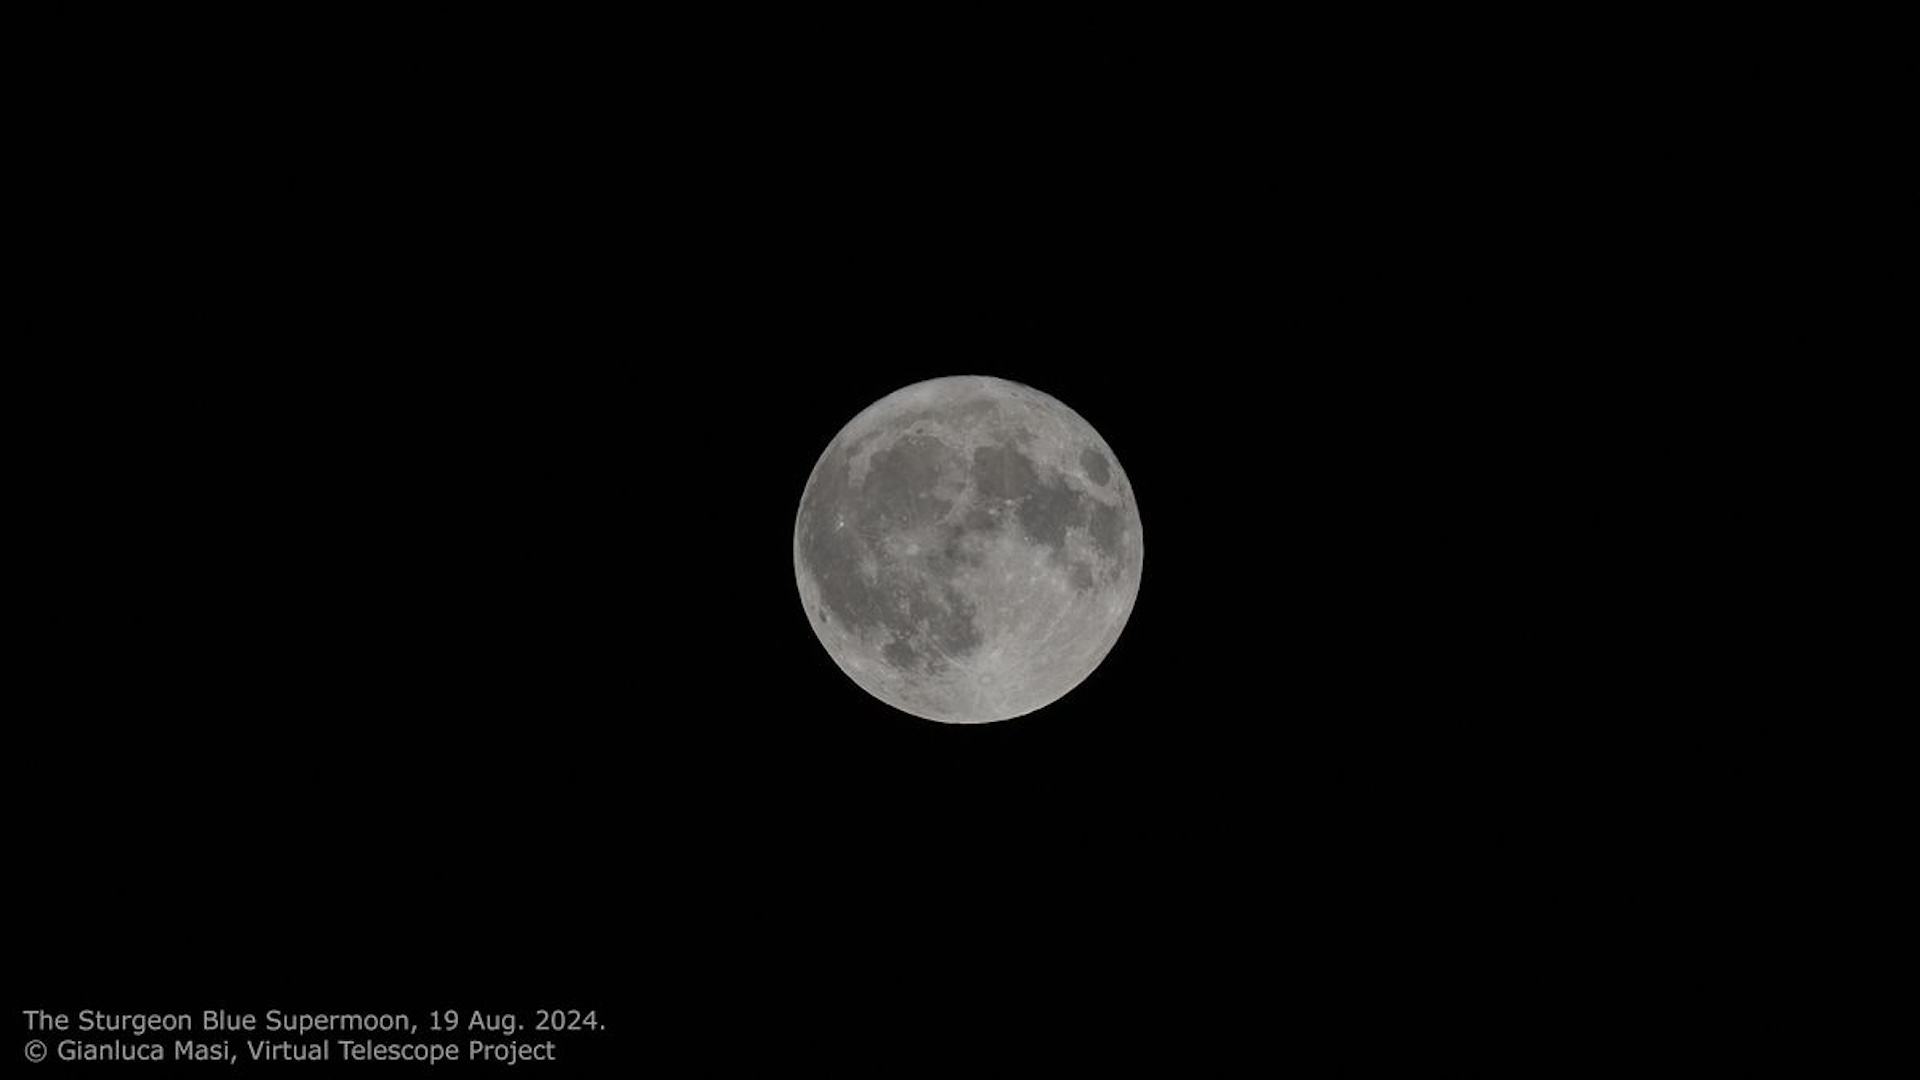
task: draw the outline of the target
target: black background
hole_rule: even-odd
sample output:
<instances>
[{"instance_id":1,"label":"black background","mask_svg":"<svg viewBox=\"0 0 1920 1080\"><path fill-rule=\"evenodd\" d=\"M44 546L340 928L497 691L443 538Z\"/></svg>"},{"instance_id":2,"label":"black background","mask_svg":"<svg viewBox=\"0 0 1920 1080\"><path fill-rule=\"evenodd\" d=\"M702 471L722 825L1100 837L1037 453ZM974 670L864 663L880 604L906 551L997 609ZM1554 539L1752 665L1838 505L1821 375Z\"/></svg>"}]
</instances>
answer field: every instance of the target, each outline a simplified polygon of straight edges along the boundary
<instances>
[{"instance_id":1,"label":"black background","mask_svg":"<svg viewBox=\"0 0 1920 1080\"><path fill-rule=\"evenodd\" d=\"M55 383L33 400L57 433L36 453L56 505L49 704L16 724L16 955L28 1001L146 1011L594 1007L613 1030L575 1061L943 1059L1036 1042L1058 1063L1103 1056L1188 1065L1270 1025L1313 1032L1488 981L1519 991L1610 940L1582 911L1608 890L1605 836L1664 797L1657 787L1593 800L1639 706L1619 672L1676 661L1633 642L1635 553L1659 539L1612 515L1614 472L1660 437L1613 406L1670 385L1619 349L1604 307L1556 258L1614 224L1558 210L1553 145L1529 143L1527 182L1488 166L1504 146L1338 64L1279 64L1136 34L1074 33L1004 56L901 49L848 65L775 33L749 51L588 48L579 34L488 45L437 26L359 35L348 52L292 45L161 67L167 94L66 86L109 160L71 176L82 233L47 273L89 299L68 319ZM989 374L1034 385L1079 410L1112 444L1139 497L1146 553L1140 598L1118 647L1080 688L1029 718L971 729L933 725L887 709L844 678L812 636L792 581L792 518L817 455L852 414L901 385L947 374Z\"/></svg>"}]
</instances>

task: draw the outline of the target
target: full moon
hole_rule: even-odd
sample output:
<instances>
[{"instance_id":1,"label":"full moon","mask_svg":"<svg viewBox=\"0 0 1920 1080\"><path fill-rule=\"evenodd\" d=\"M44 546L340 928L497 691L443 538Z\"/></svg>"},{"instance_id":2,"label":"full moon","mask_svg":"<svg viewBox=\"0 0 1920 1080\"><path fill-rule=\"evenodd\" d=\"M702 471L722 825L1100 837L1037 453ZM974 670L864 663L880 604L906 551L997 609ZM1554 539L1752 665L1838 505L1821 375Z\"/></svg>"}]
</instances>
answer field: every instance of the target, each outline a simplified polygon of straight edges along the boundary
<instances>
[{"instance_id":1,"label":"full moon","mask_svg":"<svg viewBox=\"0 0 1920 1080\"><path fill-rule=\"evenodd\" d=\"M794 532L794 571L811 626L829 655L856 684L883 702L918 717L945 723L984 723L1014 718L1047 706L1078 686L1107 656L1128 620L1138 592L1143 552L1140 522L1132 490L1112 448L1072 409L1045 393L1014 382L978 376L935 379L905 387L872 404L846 424L818 459L801 499Z\"/></svg>"}]
</instances>

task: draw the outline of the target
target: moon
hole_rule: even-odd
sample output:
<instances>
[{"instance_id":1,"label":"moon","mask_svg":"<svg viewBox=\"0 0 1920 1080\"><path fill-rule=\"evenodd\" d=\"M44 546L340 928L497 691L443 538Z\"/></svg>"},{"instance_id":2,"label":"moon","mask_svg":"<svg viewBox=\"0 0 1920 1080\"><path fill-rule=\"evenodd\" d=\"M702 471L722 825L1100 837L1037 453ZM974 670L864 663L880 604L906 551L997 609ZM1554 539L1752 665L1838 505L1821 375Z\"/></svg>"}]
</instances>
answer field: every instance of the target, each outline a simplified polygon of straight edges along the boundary
<instances>
[{"instance_id":1,"label":"moon","mask_svg":"<svg viewBox=\"0 0 1920 1080\"><path fill-rule=\"evenodd\" d=\"M794 529L794 563L799 592L815 635L841 670L870 695L916 717L956 725L1018 718L1055 702L1081 683L1107 657L1127 622L1138 593L1143 553L1141 525L1132 489L1110 445L1073 409L1039 390L995 377L938 378L899 389L866 408L845 425L820 456L803 492Z\"/></svg>"}]
</instances>

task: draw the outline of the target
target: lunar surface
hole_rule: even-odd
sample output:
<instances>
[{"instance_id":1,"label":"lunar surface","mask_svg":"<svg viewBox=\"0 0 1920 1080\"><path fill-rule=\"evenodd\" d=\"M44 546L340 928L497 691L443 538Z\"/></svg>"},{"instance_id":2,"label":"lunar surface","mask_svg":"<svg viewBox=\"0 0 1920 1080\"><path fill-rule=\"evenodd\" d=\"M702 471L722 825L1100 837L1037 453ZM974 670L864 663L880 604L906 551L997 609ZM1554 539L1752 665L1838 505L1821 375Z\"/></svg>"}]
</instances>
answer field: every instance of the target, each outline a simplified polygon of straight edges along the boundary
<instances>
[{"instance_id":1,"label":"lunar surface","mask_svg":"<svg viewBox=\"0 0 1920 1080\"><path fill-rule=\"evenodd\" d=\"M1127 478L1111 449L1087 422L1060 401L1027 386L988 377L952 377L910 385L869 406L842 429L817 462L802 498L795 527L794 558L799 590L816 635L840 668L871 695L914 716L947 723L982 723L1019 717L1056 701L1084 680L1108 654L1126 623L1138 593L1143 548L1139 517Z\"/></svg>"}]
</instances>

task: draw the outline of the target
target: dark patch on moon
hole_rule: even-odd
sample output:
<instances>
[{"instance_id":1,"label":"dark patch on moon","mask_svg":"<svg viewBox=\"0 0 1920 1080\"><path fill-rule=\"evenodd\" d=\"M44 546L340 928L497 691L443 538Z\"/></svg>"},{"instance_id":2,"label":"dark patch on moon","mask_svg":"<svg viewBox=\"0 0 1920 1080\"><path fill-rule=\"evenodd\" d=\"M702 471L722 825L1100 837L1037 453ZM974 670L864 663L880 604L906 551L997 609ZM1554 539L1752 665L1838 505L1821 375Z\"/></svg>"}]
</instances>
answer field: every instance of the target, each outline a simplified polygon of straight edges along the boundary
<instances>
[{"instance_id":1,"label":"dark patch on moon","mask_svg":"<svg viewBox=\"0 0 1920 1080\"><path fill-rule=\"evenodd\" d=\"M1071 564L1070 579L1073 586L1076 590L1083 592L1091 591L1095 583L1093 571L1085 562L1076 561Z\"/></svg>"},{"instance_id":2,"label":"dark patch on moon","mask_svg":"<svg viewBox=\"0 0 1920 1080\"><path fill-rule=\"evenodd\" d=\"M976 490L982 498L1006 501L1013 504L1015 514L1029 540L1051 550L1057 557L1063 553L1068 527L1087 522L1088 500L1061 480L1045 485L1032 459L1010 445L991 445L975 449L973 461L973 474ZM977 507L967 517L968 528L991 528L997 523L975 517L983 512Z\"/></svg>"},{"instance_id":3,"label":"dark patch on moon","mask_svg":"<svg viewBox=\"0 0 1920 1080\"><path fill-rule=\"evenodd\" d=\"M986 507L976 504L967 510L961 522L961 531L966 534L979 533L992 533L999 528L999 519Z\"/></svg>"},{"instance_id":4,"label":"dark patch on moon","mask_svg":"<svg viewBox=\"0 0 1920 1080\"><path fill-rule=\"evenodd\" d=\"M1067 530L1072 525L1085 523L1087 514L1085 497L1063 483L1044 487L1028 495L1019 505L1018 517L1024 530L1033 541L1059 554L1064 548Z\"/></svg>"},{"instance_id":5,"label":"dark patch on moon","mask_svg":"<svg viewBox=\"0 0 1920 1080\"><path fill-rule=\"evenodd\" d=\"M983 553L979 549L968 547L964 542L972 530L967 528L949 528L942 530L940 544L935 554L928 559L929 566L936 576L945 579L951 577L964 567L978 567L984 563Z\"/></svg>"},{"instance_id":6,"label":"dark patch on moon","mask_svg":"<svg viewBox=\"0 0 1920 1080\"><path fill-rule=\"evenodd\" d=\"M1039 477L1031 461L1017 450L1007 445L990 445L976 448L973 458L973 475L977 491L985 498L1016 500L1023 498L1040 487Z\"/></svg>"},{"instance_id":7,"label":"dark patch on moon","mask_svg":"<svg viewBox=\"0 0 1920 1080\"><path fill-rule=\"evenodd\" d=\"M1103 485L1107 484L1111 475L1109 465L1105 457L1096 450L1090 447L1083 450L1080 456L1080 463L1088 478L1096 484Z\"/></svg>"},{"instance_id":8,"label":"dark patch on moon","mask_svg":"<svg viewBox=\"0 0 1920 1080\"><path fill-rule=\"evenodd\" d=\"M969 655L985 642L976 621L977 608L960 590L949 585L943 590L948 618L935 627L939 632L935 638L949 656Z\"/></svg>"},{"instance_id":9,"label":"dark patch on moon","mask_svg":"<svg viewBox=\"0 0 1920 1080\"><path fill-rule=\"evenodd\" d=\"M1123 524L1122 516L1116 507L1097 502L1093 504L1088 524L1088 530L1096 548L1104 555L1115 558L1119 554Z\"/></svg>"},{"instance_id":10,"label":"dark patch on moon","mask_svg":"<svg viewBox=\"0 0 1920 1080\"><path fill-rule=\"evenodd\" d=\"M879 529L897 528L937 521L951 508L951 502L936 494L935 490L953 455L948 444L931 436L917 435L905 437L873 455L861 494L862 519L864 523Z\"/></svg>"}]
</instances>

